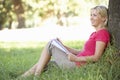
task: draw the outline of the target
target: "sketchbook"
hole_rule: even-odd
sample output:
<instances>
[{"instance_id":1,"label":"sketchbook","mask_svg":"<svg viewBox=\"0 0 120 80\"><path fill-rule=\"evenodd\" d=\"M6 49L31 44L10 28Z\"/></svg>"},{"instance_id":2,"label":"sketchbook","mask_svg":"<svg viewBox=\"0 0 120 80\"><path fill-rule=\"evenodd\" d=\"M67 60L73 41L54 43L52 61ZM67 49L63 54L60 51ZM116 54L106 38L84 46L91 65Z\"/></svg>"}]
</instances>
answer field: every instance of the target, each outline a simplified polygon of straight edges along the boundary
<instances>
[{"instance_id":1,"label":"sketchbook","mask_svg":"<svg viewBox=\"0 0 120 80\"><path fill-rule=\"evenodd\" d=\"M57 40L57 39L53 39L51 43L51 44L55 46L67 54L70 52L61 44L62 43Z\"/></svg>"}]
</instances>

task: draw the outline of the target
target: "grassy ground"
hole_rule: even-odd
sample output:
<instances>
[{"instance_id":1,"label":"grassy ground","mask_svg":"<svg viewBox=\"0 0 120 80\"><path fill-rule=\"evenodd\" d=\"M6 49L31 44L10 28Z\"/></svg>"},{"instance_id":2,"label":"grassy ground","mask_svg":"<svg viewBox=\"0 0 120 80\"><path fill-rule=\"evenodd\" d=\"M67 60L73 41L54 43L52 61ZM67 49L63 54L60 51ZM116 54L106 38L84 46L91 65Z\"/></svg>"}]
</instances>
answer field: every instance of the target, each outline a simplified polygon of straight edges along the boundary
<instances>
[{"instance_id":1,"label":"grassy ground","mask_svg":"<svg viewBox=\"0 0 120 80\"><path fill-rule=\"evenodd\" d=\"M46 72L45 72L39 77L30 76L30 77L20 79L19 76L27 70L33 65L36 63L39 58L41 50L42 50L46 43L46 42L10 42L0 42L0 80L119 80L120 78L120 59L119 57L114 55L115 50L110 46L106 51L100 60L96 63L88 63L88 65L86 66L80 67L82 68L78 68L71 70L62 70L56 67L51 65ZM81 49L83 45L84 42L77 41L73 42L74 41L65 42L65 44L69 46L77 49Z\"/></svg>"}]
</instances>

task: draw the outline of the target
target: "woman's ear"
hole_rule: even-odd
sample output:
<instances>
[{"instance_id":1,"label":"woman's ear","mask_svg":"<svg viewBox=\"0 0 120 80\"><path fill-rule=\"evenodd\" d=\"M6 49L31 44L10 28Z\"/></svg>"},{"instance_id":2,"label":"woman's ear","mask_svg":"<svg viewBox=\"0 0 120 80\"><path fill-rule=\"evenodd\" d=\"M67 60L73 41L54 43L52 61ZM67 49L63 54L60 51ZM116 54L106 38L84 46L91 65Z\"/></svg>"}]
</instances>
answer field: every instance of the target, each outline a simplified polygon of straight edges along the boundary
<instances>
[{"instance_id":1,"label":"woman's ear","mask_svg":"<svg viewBox=\"0 0 120 80\"><path fill-rule=\"evenodd\" d=\"M104 22L108 19L106 17L102 17L102 21Z\"/></svg>"},{"instance_id":2,"label":"woman's ear","mask_svg":"<svg viewBox=\"0 0 120 80\"><path fill-rule=\"evenodd\" d=\"M102 20L103 20L105 27L107 24L108 20L105 16Z\"/></svg>"}]
</instances>

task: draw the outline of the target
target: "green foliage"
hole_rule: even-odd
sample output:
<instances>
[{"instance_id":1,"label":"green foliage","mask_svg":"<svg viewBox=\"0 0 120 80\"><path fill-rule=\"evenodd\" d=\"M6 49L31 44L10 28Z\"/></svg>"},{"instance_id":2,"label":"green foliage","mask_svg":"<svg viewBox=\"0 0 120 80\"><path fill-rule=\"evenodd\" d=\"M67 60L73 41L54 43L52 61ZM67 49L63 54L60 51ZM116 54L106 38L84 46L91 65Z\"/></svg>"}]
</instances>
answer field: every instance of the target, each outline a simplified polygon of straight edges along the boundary
<instances>
[{"instance_id":1,"label":"green foliage","mask_svg":"<svg viewBox=\"0 0 120 80\"><path fill-rule=\"evenodd\" d=\"M3 25L7 22L9 22L12 17L11 15L12 13L12 4L10 0L1 0L0 3L0 27L2 28Z\"/></svg>"},{"instance_id":2,"label":"green foliage","mask_svg":"<svg viewBox=\"0 0 120 80\"><path fill-rule=\"evenodd\" d=\"M3 80L119 80L120 76L120 59L118 55L116 54L117 50L115 50L115 48L111 46L108 47L104 54L98 62L94 63L88 63L87 65L80 68L76 68L72 70L62 70L57 67L53 65L51 65L49 66L47 71L45 71L42 75L38 77L30 76L26 78L19 78L19 76L35 64L38 60L41 52L46 43L47 42L20 42L22 43L14 42L9 43L11 42L6 43L4 42L0 42L0 79ZM74 48L81 49L84 43L85 42L75 41L74 41L65 42L65 44L69 46Z\"/></svg>"},{"instance_id":3,"label":"green foliage","mask_svg":"<svg viewBox=\"0 0 120 80\"><path fill-rule=\"evenodd\" d=\"M24 16L26 20L26 27L33 27L37 24L38 26L38 22L39 22L39 24L43 21L41 20L48 18L52 16L58 16L56 17L61 16L65 17L76 16L82 16L87 14L87 15L89 14L85 11L89 11L89 7L91 7L91 5L105 4L106 5L108 4L108 0L100 1L102 0L91 0L93 1L89 0L62 0L63 1L59 0L20 0L22 1L22 5L25 11L24 14ZM16 16L14 11L13 10L14 5L12 1L13 0L1 0L0 3L0 22L1 26L0 27L7 27L11 26L11 22L15 24L16 24L17 18L17 16ZM12 26L12 27L16 27L14 26L16 25ZM36 24L36 22L35 21L38 21ZM59 15L57 14L60 13Z\"/></svg>"},{"instance_id":4,"label":"green foliage","mask_svg":"<svg viewBox=\"0 0 120 80\"><path fill-rule=\"evenodd\" d=\"M90 2L97 5L102 5L100 4L104 5L107 4L108 6L108 1L110 0L103 0L105 1L97 0L85 0L86 2Z\"/></svg>"}]
</instances>

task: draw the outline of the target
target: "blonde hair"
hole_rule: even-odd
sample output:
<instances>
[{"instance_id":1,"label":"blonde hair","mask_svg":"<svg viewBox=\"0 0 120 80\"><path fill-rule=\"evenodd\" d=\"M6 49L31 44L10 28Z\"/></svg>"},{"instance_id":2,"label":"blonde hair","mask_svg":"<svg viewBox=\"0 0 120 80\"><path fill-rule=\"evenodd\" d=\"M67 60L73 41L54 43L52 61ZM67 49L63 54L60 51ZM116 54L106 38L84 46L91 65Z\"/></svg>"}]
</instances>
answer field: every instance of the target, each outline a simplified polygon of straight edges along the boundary
<instances>
[{"instance_id":1,"label":"blonde hair","mask_svg":"<svg viewBox=\"0 0 120 80\"><path fill-rule=\"evenodd\" d=\"M96 6L91 9L92 10L96 10L101 16L102 17L106 17L106 21L104 22L104 26L107 27L108 23L108 9L104 6Z\"/></svg>"}]
</instances>

